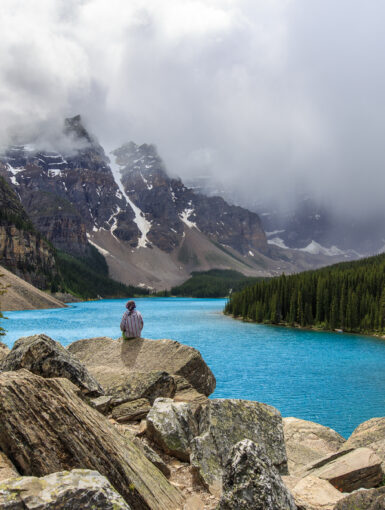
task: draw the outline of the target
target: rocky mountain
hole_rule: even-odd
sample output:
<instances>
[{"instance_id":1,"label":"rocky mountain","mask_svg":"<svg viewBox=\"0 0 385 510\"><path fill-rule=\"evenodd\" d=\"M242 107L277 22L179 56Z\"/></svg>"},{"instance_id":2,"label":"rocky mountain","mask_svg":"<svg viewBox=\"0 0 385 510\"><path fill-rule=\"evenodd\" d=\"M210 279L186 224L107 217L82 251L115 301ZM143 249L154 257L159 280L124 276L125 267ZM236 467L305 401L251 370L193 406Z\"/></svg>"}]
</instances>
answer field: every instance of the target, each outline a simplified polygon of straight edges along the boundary
<instances>
[{"instance_id":1,"label":"rocky mountain","mask_svg":"<svg viewBox=\"0 0 385 510\"><path fill-rule=\"evenodd\" d=\"M165 167L154 146L145 144L139 146L131 142L113 152L116 159L116 164L120 167L121 179L125 192L144 214L149 228L146 234L148 241L166 252L170 252L180 244L180 238L184 236L185 227L190 228L194 227L205 235L212 241L236 250L243 255L248 255L253 251L267 252L266 237L259 218L256 214L240 207L229 205L222 197L208 197L202 194L198 194L186 187L180 179L169 177Z\"/></svg>"},{"instance_id":2,"label":"rocky mountain","mask_svg":"<svg viewBox=\"0 0 385 510\"><path fill-rule=\"evenodd\" d=\"M117 210L125 205L108 165L108 160L101 146L87 132L82 126L80 116L65 120L65 132L68 137L75 140L80 147L68 154L38 149L32 145L14 146L7 149L3 155L0 171L17 192L34 226L50 241L58 248L75 255L86 254L88 250L87 231L102 227L111 230ZM132 223L133 214L128 213L128 223ZM121 217L122 224L125 218Z\"/></svg>"},{"instance_id":3,"label":"rocky mountain","mask_svg":"<svg viewBox=\"0 0 385 510\"><path fill-rule=\"evenodd\" d=\"M258 215L244 208L229 204L223 197L206 195L186 186L179 178L170 176L154 145L127 143L108 156L96 138L85 129L80 116L65 120L63 140L55 152L32 143L9 146L0 157L0 173L18 196L35 230L61 251L91 261L94 247L106 259L111 277L123 283L158 289L163 289L184 282L193 270L233 269L249 276L270 275L323 265L342 259L338 252L333 260L321 253L312 254L284 249L268 241Z\"/></svg>"},{"instance_id":4,"label":"rocky mountain","mask_svg":"<svg viewBox=\"0 0 385 510\"><path fill-rule=\"evenodd\" d=\"M53 249L35 228L21 204L17 195L6 182L3 177L0 177L0 259L3 266L25 280L40 288L46 288L54 279L57 273Z\"/></svg>"},{"instance_id":5,"label":"rocky mountain","mask_svg":"<svg viewBox=\"0 0 385 510\"><path fill-rule=\"evenodd\" d=\"M296 205L279 210L271 205L256 204L252 209L260 212L262 223L266 231L268 242L286 249L296 249L313 253L322 253L333 256L337 255L343 256L347 259L355 259L361 256L369 256L383 251L385 243L385 229L383 225L383 218L381 214L367 216L357 219L343 217L333 211L332 207L326 207L308 195L297 198Z\"/></svg>"}]
</instances>

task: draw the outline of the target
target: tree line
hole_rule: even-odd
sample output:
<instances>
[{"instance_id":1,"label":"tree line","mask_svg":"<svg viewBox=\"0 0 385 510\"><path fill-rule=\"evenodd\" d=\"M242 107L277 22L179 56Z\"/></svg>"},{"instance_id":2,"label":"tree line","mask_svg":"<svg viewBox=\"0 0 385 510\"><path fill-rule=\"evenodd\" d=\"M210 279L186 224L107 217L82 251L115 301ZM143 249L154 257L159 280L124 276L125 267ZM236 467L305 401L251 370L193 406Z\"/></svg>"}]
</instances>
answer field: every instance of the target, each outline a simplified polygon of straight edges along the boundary
<instances>
[{"instance_id":1,"label":"tree line","mask_svg":"<svg viewBox=\"0 0 385 510\"><path fill-rule=\"evenodd\" d=\"M331 330L340 329L345 331L361 333L385 333L385 253L376 256L352 262L346 262L320 269L287 276L283 274L279 277L257 282L253 285L231 295L225 309L225 313L259 323L282 324L293 326L314 327Z\"/></svg>"},{"instance_id":2,"label":"tree line","mask_svg":"<svg viewBox=\"0 0 385 510\"><path fill-rule=\"evenodd\" d=\"M248 277L237 271L233 270L229 270L211 269L213 270L198 272L200 271L193 272L190 278L181 285L173 287L167 295L184 297L207 298L218 298L227 297L231 291L239 291L248 285L251 285L259 279L255 277Z\"/></svg>"}]
</instances>

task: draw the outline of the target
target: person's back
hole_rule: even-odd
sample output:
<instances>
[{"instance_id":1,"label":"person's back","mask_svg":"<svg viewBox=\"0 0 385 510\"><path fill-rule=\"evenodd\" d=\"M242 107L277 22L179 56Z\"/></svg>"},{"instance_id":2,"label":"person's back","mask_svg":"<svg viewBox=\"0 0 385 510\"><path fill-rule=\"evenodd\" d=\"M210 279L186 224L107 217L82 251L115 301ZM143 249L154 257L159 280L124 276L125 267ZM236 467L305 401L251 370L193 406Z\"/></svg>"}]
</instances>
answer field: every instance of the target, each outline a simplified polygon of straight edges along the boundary
<instances>
[{"instance_id":1,"label":"person's back","mask_svg":"<svg viewBox=\"0 0 385 510\"><path fill-rule=\"evenodd\" d=\"M129 301L126 305L127 311L123 315L120 326L124 338L127 339L136 338L141 336L141 332L143 328L143 320L142 316L139 311L136 310L136 305L134 301Z\"/></svg>"}]
</instances>

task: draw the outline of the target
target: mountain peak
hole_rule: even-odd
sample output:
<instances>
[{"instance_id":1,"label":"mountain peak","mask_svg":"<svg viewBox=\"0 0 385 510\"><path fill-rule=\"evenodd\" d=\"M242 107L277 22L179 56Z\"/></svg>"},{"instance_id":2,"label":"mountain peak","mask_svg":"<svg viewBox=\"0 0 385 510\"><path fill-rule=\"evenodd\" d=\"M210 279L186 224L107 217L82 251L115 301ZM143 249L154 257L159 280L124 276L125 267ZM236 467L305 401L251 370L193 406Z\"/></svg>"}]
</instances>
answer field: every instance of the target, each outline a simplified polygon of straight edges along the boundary
<instances>
[{"instance_id":1,"label":"mountain peak","mask_svg":"<svg viewBox=\"0 0 385 510\"><path fill-rule=\"evenodd\" d=\"M83 124L82 119L80 114L73 117L66 118L64 122L64 131L65 135L78 139L85 140L90 143L93 142L92 138L86 129Z\"/></svg>"},{"instance_id":2,"label":"mountain peak","mask_svg":"<svg viewBox=\"0 0 385 510\"><path fill-rule=\"evenodd\" d=\"M111 152L116 157L116 162L122 169L123 173L130 172L138 172L146 174L150 173L154 170L160 171L166 175L167 173L162 160L158 154L156 146L152 144L146 144L139 145L131 141Z\"/></svg>"}]
</instances>

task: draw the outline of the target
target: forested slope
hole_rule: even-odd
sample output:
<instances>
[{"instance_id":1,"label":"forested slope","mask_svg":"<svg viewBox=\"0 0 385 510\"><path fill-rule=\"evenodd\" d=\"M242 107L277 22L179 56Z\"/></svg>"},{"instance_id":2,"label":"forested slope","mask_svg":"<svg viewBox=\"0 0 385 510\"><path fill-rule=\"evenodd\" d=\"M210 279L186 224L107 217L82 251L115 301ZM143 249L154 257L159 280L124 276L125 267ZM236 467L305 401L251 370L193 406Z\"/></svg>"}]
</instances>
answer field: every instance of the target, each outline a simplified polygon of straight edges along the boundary
<instances>
[{"instance_id":1,"label":"forested slope","mask_svg":"<svg viewBox=\"0 0 385 510\"><path fill-rule=\"evenodd\" d=\"M204 272L193 272L191 278L179 286L173 287L168 294L175 296L203 298L219 298L228 296L232 290L239 291L248 285L252 285L261 278L251 277L247 277L241 273L233 270L227 270L214 269Z\"/></svg>"},{"instance_id":2,"label":"forested slope","mask_svg":"<svg viewBox=\"0 0 385 510\"><path fill-rule=\"evenodd\" d=\"M376 332L385 333L385 254L356 261L338 264L317 270L289 276L283 276L260 282L237 293L232 294L225 308L225 313L260 323L285 324L294 326L315 327L330 329L340 328L346 331L369 333Z\"/></svg>"}]
</instances>

